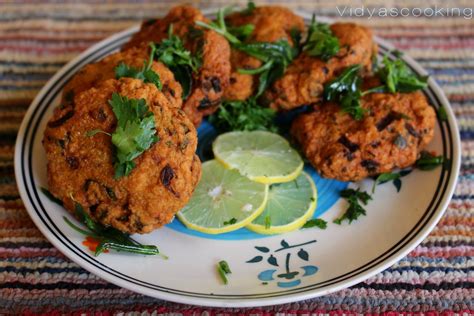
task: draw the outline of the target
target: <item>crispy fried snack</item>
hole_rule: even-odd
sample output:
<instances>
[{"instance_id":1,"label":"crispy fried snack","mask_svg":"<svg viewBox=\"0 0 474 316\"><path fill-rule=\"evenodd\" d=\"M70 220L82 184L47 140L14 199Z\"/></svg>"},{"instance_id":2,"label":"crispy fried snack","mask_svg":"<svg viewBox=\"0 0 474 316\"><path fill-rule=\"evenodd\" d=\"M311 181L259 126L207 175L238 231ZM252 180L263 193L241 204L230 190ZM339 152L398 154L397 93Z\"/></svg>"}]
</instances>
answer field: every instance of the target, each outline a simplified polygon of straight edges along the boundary
<instances>
[{"instance_id":1,"label":"crispy fried snack","mask_svg":"<svg viewBox=\"0 0 474 316\"><path fill-rule=\"evenodd\" d=\"M196 21L209 22L202 14L199 10L187 5L173 7L166 16L161 19L146 21L142 24L140 31L135 34L129 42L124 45L124 50L151 42L159 43L168 36L169 27L172 25L173 29L173 33L183 39L186 48L190 50L193 54L200 54L202 57L202 64L197 74L194 74L192 90L188 98L184 101L183 109L197 127L204 116L211 114L216 110L220 103L223 92L227 87L229 83L230 69L230 46L225 38L213 31L198 27L195 23Z\"/></svg>"},{"instance_id":2,"label":"crispy fried snack","mask_svg":"<svg viewBox=\"0 0 474 316\"><path fill-rule=\"evenodd\" d=\"M47 125L43 140L48 162L47 167L49 189L53 195L63 201L66 208L72 212L74 208L73 199L82 205L92 218L106 226L111 226L128 233L147 233L170 222L174 216L189 200L199 180L201 168L199 159L195 154L197 143L197 136L195 128L183 111L172 107L168 98L152 84L145 84L141 80L125 78L120 80L110 79L75 96L73 101L66 106L57 108ZM114 92L132 99L145 99L149 109L154 115L158 141L133 161L137 165L129 175L116 179L114 175L115 150L110 137L102 132L89 137L86 132L98 129L111 134L116 129L117 120L108 101Z\"/></svg>"},{"instance_id":3,"label":"crispy fried snack","mask_svg":"<svg viewBox=\"0 0 474 316\"><path fill-rule=\"evenodd\" d=\"M304 29L304 22L302 18L296 15L290 10L286 8L277 6L262 6L256 8L249 14L244 12L240 12L229 15L226 19L226 23L230 26L236 27L248 24L254 24L254 30L251 35L247 40L249 42L275 42L279 40L284 39L293 44L291 33L294 29L302 33ZM253 75L241 74L236 71L241 68L246 69L255 69L262 65L261 61L244 53L234 49L231 52L231 62L232 70L229 87L225 91L224 98L228 100L244 100L254 94L258 81L258 77Z\"/></svg>"},{"instance_id":4,"label":"crispy fried snack","mask_svg":"<svg viewBox=\"0 0 474 316\"><path fill-rule=\"evenodd\" d=\"M63 104L73 100L74 96L97 85L103 81L115 78L115 68L122 62L127 65L139 69L141 69L149 57L149 48L146 43L142 46L129 49L125 51L115 53L98 62L87 65L76 74L66 85L63 91ZM182 89L178 82L174 79L173 73L164 65L160 62L153 62L151 67L159 76L163 87L162 92L169 101L170 106L177 108L182 108Z\"/></svg>"},{"instance_id":5,"label":"crispy fried snack","mask_svg":"<svg viewBox=\"0 0 474 316\"><path fill-rule=\"evenodd\" d=\"M382 173L389 172L396 168L405 168L414 164L420 152L433 138L436 116L434 109L430 106L422 92L389 94L385 93L375 93L364 96L362 100L362 107L370 111L362 121L355 121L349 114L342 112L337 104L330 103L318 105L313 113L300 115L292 124L291 133L300 145L306 157L322 176L345 181L356 181Z\"/></svg>"},{"instance_id":6,"label":"crispy fried snack","mask_svg":"<svg viewBox=\"0 0 474 316\"><path fill-rule=\"evenodd\" d=\"M336 23L330 26L334 35L339 39L340 47L339 53L325 62L319 58L309 56L304 52L298 57L294 61L288 68L285 74L271 86L263 96L265 104L276 110L290 110L294 108L319 102L321 99L325 83L337 76L342 71L349 66L357 64L362 64L364 73L370 73L372 65L372 58L376 53L376 46L373 40L371 31L366 27L352 23Z\"/></svg>"}]
</instances>

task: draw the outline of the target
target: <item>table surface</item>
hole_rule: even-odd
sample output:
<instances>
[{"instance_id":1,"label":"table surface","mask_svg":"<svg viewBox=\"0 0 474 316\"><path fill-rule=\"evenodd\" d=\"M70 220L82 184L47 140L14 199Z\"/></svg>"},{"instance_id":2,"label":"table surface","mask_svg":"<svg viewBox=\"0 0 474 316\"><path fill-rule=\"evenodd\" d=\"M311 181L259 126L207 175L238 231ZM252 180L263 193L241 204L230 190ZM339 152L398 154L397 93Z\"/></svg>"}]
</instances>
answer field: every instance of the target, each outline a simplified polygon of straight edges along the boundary
<instances>
[{"instance_id":1,"label":"table surface","mask_svg":"<svg viewBox=\"0 0 474 316\"><path fill-rule=\"evenodd\" d=\"M321 313L378 313L391 311L406 312L436 311L464 313L474 312L474 242L474 19L468 17L370 17L366 10L364 17L344 17L371 26L377 35L387 40L416 59L440 84L450 101L459 124L462 141L462 166L455 194L443 218L427 239L406 257L392 267L358 285L323 297L291 304L250 309L216 309L176 304L147 297L114 286L87 272L66 258L47 241L35 227L24 208L17 191L13 168L14 142L21 121L31 101L47 80L67 62L93 44L144 19L164 14L176 1L142 2L129 3L121 1L116 3L112 2L71 4L35 3L0 4L0 313L18 313L23 312L53 314L88 312L158 312L200 313L235 312L246 314L262 314L270 312L303 313L310 311ZM356 9L364 3L370 8L394 6L398 8L424 9L427 1L352 1L339 0L327 2L315 1L285 1L291 7L339 19L344 7ZM428 1L432 8L472 8L472 0ZM189 1L202 8L222 6L226 1Z\"/></svg>"}]
</instances>

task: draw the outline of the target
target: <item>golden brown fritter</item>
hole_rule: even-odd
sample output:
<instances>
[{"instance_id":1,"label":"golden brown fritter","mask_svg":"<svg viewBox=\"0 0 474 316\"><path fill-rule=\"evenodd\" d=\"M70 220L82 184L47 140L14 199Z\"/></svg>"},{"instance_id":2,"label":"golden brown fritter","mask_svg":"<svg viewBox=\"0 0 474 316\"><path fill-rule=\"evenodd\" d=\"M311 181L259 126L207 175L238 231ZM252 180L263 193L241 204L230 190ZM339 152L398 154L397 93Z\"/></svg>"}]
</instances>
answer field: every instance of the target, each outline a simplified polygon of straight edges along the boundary
<instances>
[{"instance_id":1,"label":"golden brown fritter","mask_svg":"<svg viewBox=\"0 0 474 316\"><path fill-rule=\"evenodd\" d=\"M433 108L429 105L425 96L420 92L405 94L396 94L374 93L363 97L362 106L370 111L363 120L357 121L347 114L343 112L337 104L330 103L318 105L313 113L300 115L293 123L291 133L300 145L306 157L322 176L345 181L356 181L382 173L389 172L396 168L404 168L414 164L421 150L430 142L433 137L436 117Z\"/></svg>"},{"instance_id":2,"label":"golden brown fritter","mask_svg":"<svg viewBox=\"0 0 474 316\"><path fill-rule=\"evenodd\" d=\"M247 40L247 42L275 42L283 39L293 44L291 36L292 30L304 31L304 20L300 17L296 15L290 10L286 8L277 6L262 6L254 9L251 14L248 14L240 12L229 15L226 19L227 25L235 27L250 24L254 24L254 30L251 36ZM254 69L260 67L263 63L259 60L235 49L231 51L231 62L232 70L229 88L225 90L224 98L228 100L244 100L254 94L258 81L258 76L239 74L236 69Z\"/></svg>"},{"instance_id":3,"label":"golden brown fritter","mask_svg":"<svg viewBox=\"0 0 474 316\"><path fill-rule=\"evenodd\" d=\"M372 57L376 52L376 47L373 41L372 32L366 27L352 23L336 23L330 26L334 35L339 39L340 45L339 53L328 61L324 61L318 58L309 56L305 53L301 53L287 69L285 74L269 88L263 97L265 104L276 110L288 110L320 101L323 91L325 83L332 79L349 66L357 64L361 64L365 73L370 73L372 65Z\"/></svg>"},{"instance_id":4,"label":"golden brown fritter","mask_svg":"<svg viewBox=\"0 0 474 316\"><path fill-rule=\"evenodd\" d=\"M64 202L65 207L69 210L73 210L73 197L96 220L106 226L111 226L128 233L147 233L170 222L174 216L189 200L200 178L201 166L199 159L195 154L197 143L197 133L192 123L181 110L172 108L168 99L152 84L145 84L141 80L125 78L119 80L111 79L103 82L98 85L75 96L74 101L64 108L57 108L46 127L43 143L47 156L48 185L52 194ZM116 129L117 120L108 101L115 91L125 97L145 100L155 119L158 142L133 161L136 165L129 175L118 179L114 179L114 147L109 136L101 133L88 137L87 132L96 129L111 133Z\"/></svg>"},{"instance_id":5,"label":"golden brown fritter","mask_svg":"<svg viewBox=\"0 0 474 316\"><path fill-rule=\"evenodd\" d=\"M78 72L66 85L63 91L63 103L66 103L79 93L97 85L103 81L115 78L115 68L122 62L129 66L139 69L143 67L145 61L148 61L149 55L149 48L147 44L110 55L98 62L87 65ZM180 84L175 80L172 72L164 65L160 62L152 62L152 69L159 75L162 86L162 91L168 99L171 107L182 108L182 90Z\"/></svg>"},{"instance_id":6,"label":"golden brown fritter","mask_svg":"<svg viewBox=\"0 0 474 316\"><path fill-rule=\"evenodd\" d=\"M210 22L199 10L187 5L173 7L166 16L160 19L149 21L145 21L142 25L140 31L134 35L130 41L124 45L123 49L127 49L151 41L157 43L168 37L168 30L171 24L173 27L173 33L181 38L184 42L185 47L194 55L198 54L202 56L202 64L197 74L194 74L192 88L189 97L184 101L183 109L197 127L201 121L203 116L214 113L220 103L223 92L227 87L229 83L230 69L230 48L229 44L225 38L213 31L196 26L196 21L201 21L206 23Z\"/></svg>"}]
</instances>

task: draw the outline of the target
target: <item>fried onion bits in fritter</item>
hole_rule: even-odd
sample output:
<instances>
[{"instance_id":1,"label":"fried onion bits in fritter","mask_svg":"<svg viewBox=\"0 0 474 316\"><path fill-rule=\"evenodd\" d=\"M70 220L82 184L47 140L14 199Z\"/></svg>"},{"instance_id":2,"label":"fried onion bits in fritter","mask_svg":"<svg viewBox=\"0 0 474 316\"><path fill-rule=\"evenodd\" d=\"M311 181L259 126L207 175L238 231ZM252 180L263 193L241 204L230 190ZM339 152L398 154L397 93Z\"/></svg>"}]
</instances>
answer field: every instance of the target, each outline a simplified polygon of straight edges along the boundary
<instances>
[{"instance_id":1,"label":"fried onion bits in fritter","mask_svg":"<svg viewBox=\"0 0 474 316\"><path fill-rule=\"evenodd\" d=\"M287 8L276 6L262 6L254 8L250 13L245 11L232 14L226 17L226 24L231 27L240 27L249 24L254 26L253 31L249 37L245 42L276 42L279 40L286 40L292 45L294 45L291 34L296 31L303 32L304 28L304 20ZM262 65L261 61L236 49L232 49L231 54L231 62L232 70L229 88L225 90L225 99L230 100L244 100L254 94L258 83L258 76L238 73L238 69L256 69Z\"/></svg>"},{"instance_id":2,"label":"fried onion bits in fritter","mask_svg":"<svg viewBox=\"0 0 474 316\"><path fill-rule=\"evenodd\" d=\"M276 110L290 110L301 106L319 102L321 99L325 83L332 79L349 66L359 64L362 66L363 73L370 73L372 65L372 59L376 52L376 45L373 40L372 33L369 29L363 26L352 23L336 23L329 26L332 33L339 41L339 52L329 60L325 61L318 57L312 57L307 52L303 51L287 69L286 73L270 87L264 95L264 102L272 108Z\"/></svg>"},{"instance_id":3,"label":"fried onion bits in fritter","mask_svg":"<svg viewBox=\"0 0 474 316\"><path fill-rule=\"evenodd\" d=\"M199 180L201 167L199 159L195 154L197 143L197 134L193 125L182 110L173 108L164 94L153 85L136 79L123 78L119 80L111 79L79 94L74 99L74 105L67 108L57 108L46 128L43 141L47 156L48 185L51 193L62 201L68 210L73 211L75 201L83 206L86 211L97 221L106 226L111 226L128 233L147 233L170 222L174 216L189 200ZM143 99L154 118L156 132L153 144L133 161L134 167L128 175L117 177L114 165L118 160L117 151L110 135L117 131L118 120L110 101L114 93L129 99Z\"/></svg>"},{"instance_id":4,"label":"fried onion bits in fritter","mask_svg":"<svg viewBox=\"0 0 474 316\"><path fill-rule=\"evenodd\" d=\"M139 46L149 42L154 42L158 45L164 40L168 38L168 32L171 26L174 34L179 37L183 42L186 49L190 51L193 56L200 56L201 62L198 71L192 74L192 86L189 94L184 101L183 109L197 127L204 116L211 114L217 109L220 103L223 92L227 87L229 83L230 69L230 48L229 44L225 38L214 31L202 28L196 25L197 21L209 23L209 20L203 16L199 10L187 5L173 7L164 18L144 22L141 27L140 31L135 34L129 42L124 45L123 49Z\"/></svg>"},{"instance_id":5,"label":"fried onion bits in fritter","mask_svg":"<svg viewBox=\"0 0 474 316\"><path fill-rule=\"evenodd\" d=\"M306 157L322 176L345 181L356 181L382 173L389 172L396 168L404 168L414 164L421 150L429 143L433 136L436 117L434 110L428 103L422 92L392 94L382 93L374 93L363 96L361 106L369 111L362 120L358 121L354 119L348 114L342 111L339 105L332 103L318 105L313 113L300 115L293 123L291 133L300 145Z\"/></svg>"},{"instance_id":6,"label":"fried onion bits in fritter","mask_svg":"<svg viewBox=\"0 0 474 316\"><path fill-rule=\"evenodd\" d=\"M148 60L150 56L150 48L147 44L143 46L129 49L125 51L115 53L110 55L98 62L87 65L78 72L66 85L63 91L63 103L67 103L73 99L77 95L81 92L89 89L106 80L116 78L116 68L122 64L128 67L132 67L136 69L141 69ZM178 82L174 79L173 73L164 65L160 62L153 61L150 68L159 76L162 86L162 91L172 107L178 108L182 108L182 89Z\"/></svg>"}]
</instances>

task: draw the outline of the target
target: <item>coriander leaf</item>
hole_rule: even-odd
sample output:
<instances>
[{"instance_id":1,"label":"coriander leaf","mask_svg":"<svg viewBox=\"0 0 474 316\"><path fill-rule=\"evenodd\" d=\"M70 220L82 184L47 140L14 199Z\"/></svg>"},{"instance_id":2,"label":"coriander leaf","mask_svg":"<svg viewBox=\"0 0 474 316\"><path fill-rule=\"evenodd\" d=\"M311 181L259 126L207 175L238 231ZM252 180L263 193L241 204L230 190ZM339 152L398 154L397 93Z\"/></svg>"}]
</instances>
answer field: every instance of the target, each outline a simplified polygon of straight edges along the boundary
<instances>
[{"instance_id":1,"label":"coriander leaf","mask_svg":"<svg viewBox=\"0 0 474 316\"><path fill-rule=\"evenodd\" d=\"M315 15L313 15L311 23L308 29L308 34L303 49L309 56L318 57L325 61L336 55L339 51L340 47L339 40L336 36L334 36L328 24L324 23L318 23L315 19Z\"/></svg>"},{"instance_id":2,"label":"coriander leaf","mask_svg":"<svg viewBox=\"0 0 474 316\"><path fill-rule=\"evenodd\" d=\"M232 225L236 223L237 221L237 219L236 218L232 218L228 221L224 221L223 225Z\"/></svg>"},{"instance_id":3,"label":"coriander leaf","mask_svg":"<svg viewBox=\"0 0 474 316\"><path fill-rule=\"evenodd\" d=\"M150 56L148 60L144 62L142 69L140 70L131 66L129 66L122 62L115 68L115 75L117 79L124 77L139 79L146 83L153 83L160 91L162 88L162 84L159 76L151 67L153 62L153 58L156 50L155 44L154 46L151 42L150 47Z\"/></svg>"},{"instance_id":4,"label":"coriander leaf","mask_svg":"<svg viewBox=\"0 0 474 316\"><path fill-rule=\"evenodd\" d=\"M241 41L244 41L248 39L253 32L255 27L253 24L245 24L243 25L234 27L230 26L227 27L228 32L230 33Z\"/></svg>"},{"instance_id":5,"label":"coriander leaf","mask_svg":"<svg viewBox=\"0 0 474 316\"><path fill-rule=\"evenodd\" d=\"M324 220L317 218L319 219L312 219L307 221L302 227L302 229L317 227L321 229L326 229L327 227L327 222Z\"/></svg>"},{"instance_id":6,"label":"coriander leaf","mask_svg":"<svg viewBox=\"0 0 474 316\"><path fill-rule=\"evenodd\" d=\"M228 284L227 274L231 274L231 272L230 268L228 264L225 260L221 260L217 265L217 270L224 284Z\"/></svg>"},{"instance_id":7,"label":"coriander leaf","mask_svg":"<svg viewBox=\"0 0 474 316\"><path fill-rule=\"evenodd\" d=\"M359 74L361 67L360 65L354 65L347 68L336 78L325 85L323 96L326 101L334 102L339 104L343 111L351 115L355 120L361 120L364 116L367 110L361 107L360 99L362 95L360 88L361 79Z\"/></svg>"},{"instance_id":8,"label":"coriander leaf","mask_svg":"<svg viewBox=\"0 0 474 316\"><path fill-rule=\"evenodd\" d=\"M400 178L402 176L398 173L392 173L388 172L390 173L383 173L379 175L378 176L375 180L373 184L372 191L374 194L376 185L379 185L385 183L389 181L395 180Z\"/></svg>"},{"instance_id":9,"label":"coriander leaf","mask_svg":"<svg viewBox=\"0 0 474 316\"><path fill-rule=\"evenodd\" d=\"M367 192L363 191L351 189L347 189L340 192L340 196L344 198L349 202L349 206L345 212L342 216L334 220L333 222L339 225L345 220L349 220L349 225L352 221L357 220L360 215L366 215L366 210L360 205L359 200L362 204L367 205L368 201L372 199L372 198Z\"/></svg>"},{"instance_id":10,"label":"coriander leaf","mask_svg":"<svg viewBox=\"0 0 474 316\"><path fill-rule=\"evenodd\" d=\"M394 60L390 60L388 56L384 56L383 61L384 67L379 69L377 72L377 74L385 85L388 91L392 93L400 92L403 93L411 92L425 88L427 85L428 76L420 76L416 75L400 57L401 56L397 56L398 58Z\"/></svg>"},{"instance_id":11,"label":"coriander leaf","mask_svg":"<svg viewBox=\"0 0 474 316\"><path fill-rule=\"evenodd\" d=\"M129 235L111 227L106 227L94 221L78 202L74 202L76 216L86 227L86 229L79 227L71 222L67 217L63 217L64 221L73 229L82 234L93 238L99 241L99 245L96 249L95 255L97 256L107 250L112 249L118 251L128 252L147 255L158 255L160 253L157 247L153 245L143 245L132 239L131 239Z\"/></svg>"},{"instance_id":12,"label":"coriander leaf","mask_svg":"<svg viewBox=\"0 0 474 316\"><path fill-rule=\"evenodd\" d=\"M192 55L190 51L185 48L182 40L178 36L173 34L173 28L171 24L168 30L168 38L164 39L158 44L156 46L155 58L167 66L173 73L176 79L181 85L183 89L183 93L182 98L185 99L189 96L192 86L192 73L198 71L201 66L202 60L199 54Z\"/></svg>"},{"instance_id":13,"label":"coriander leaf","mask_svg":"<svg viewBox=\"0 0 474 316\"><path fill-rule=\"evenodd\" d=\"M436 156L431 153L426 151L422 151L420 154L420 158L415 162L415 167L421 170L425 171L432 170L439 166L443 164L444 160L444 156Z\"/></svg>"},{"instance_id":14,"label":"coriander leaf","mask_svg":"<svg viewBox=\"0 0 474 316\"><path fill-rule=\"evenodd\" d=\"M112 142L116 148L115 177L117 178L128 175L135 166L133 160L142 154L146 150L150 148L157 140L155 125L155 120L152 112L150 112L144 99L130 99L121 96L115 92L109 102L117 119L117 128L112 134Z\"/></svg>"},{"instance_id":15,"label":"coriander leaf","mask_svg":"<svg viewBox=\"0 0 474 316\"><path fill-rule=\"evenodd\" d=\"M276 114L274 110L259 105L254 97L252 97L244 101L226 101L222 103L217 112L210 116L209 121L218 129L222 131L231 131L236 130L243 131L264 130L268 130L273 132L278 131L274 121Z\"/></svg>"}]
</instances>

